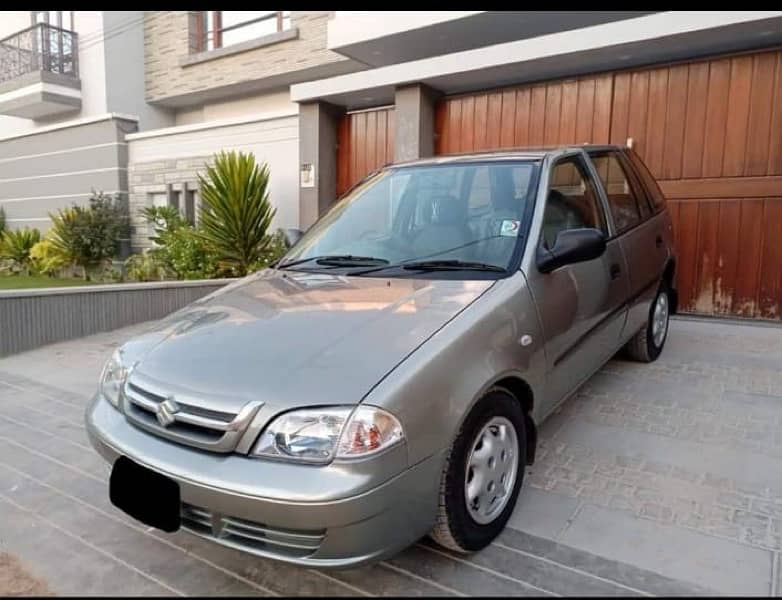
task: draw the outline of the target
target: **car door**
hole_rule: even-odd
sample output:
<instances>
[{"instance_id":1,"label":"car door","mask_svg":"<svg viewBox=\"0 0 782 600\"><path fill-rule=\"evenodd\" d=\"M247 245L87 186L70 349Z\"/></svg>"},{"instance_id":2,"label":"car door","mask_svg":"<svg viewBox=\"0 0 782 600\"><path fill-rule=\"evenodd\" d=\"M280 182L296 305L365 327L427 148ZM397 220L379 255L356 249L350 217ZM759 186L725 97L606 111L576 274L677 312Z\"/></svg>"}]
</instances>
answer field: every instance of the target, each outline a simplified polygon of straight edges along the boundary
<instances>
[{"instance_id":1,"label":"car door","mask_svg":"<svg viewBox=\"0 0 782 600\"><path fill-rule=\"evenodd\" d=\"M666 227L668 223L663 213L654 213L655 208L645 194L644 189L628 160L619 149L589 151L589 156L599 177L612 215L617 238L627 264L629 288L627 320L623 337L629 337L645 325L651 304L654 299L668 258L668 248Z\"/></svg>"},{"instance_id":2,"label":"car door","mask_svg":"<svg viewBox=\"0 0 782 600\"><path fill-rule=\"evenodd\" d=\"M547 369L544 415L549 412L608 359L616 350L624 323L628 288L626 272L618 240L608 240L605 252L596 259L563 266L545 274L530 268L528 280L539 314L546 341L545 346ZM579 153L559 158L550 168L543 221L537 243L551 249L555 244L557 236L561 231L586 227L600 229L609 239L611 234L606 217L604 205L583 155Z\"/></svg>"}]
</instances>

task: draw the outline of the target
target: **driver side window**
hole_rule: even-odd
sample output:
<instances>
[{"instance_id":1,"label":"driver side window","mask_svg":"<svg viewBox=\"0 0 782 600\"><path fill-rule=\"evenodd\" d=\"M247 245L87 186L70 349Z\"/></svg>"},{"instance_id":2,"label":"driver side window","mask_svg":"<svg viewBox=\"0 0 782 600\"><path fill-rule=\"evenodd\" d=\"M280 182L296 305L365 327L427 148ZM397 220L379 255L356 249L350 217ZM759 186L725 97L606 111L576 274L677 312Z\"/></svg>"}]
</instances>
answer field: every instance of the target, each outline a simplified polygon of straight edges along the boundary
<instances>
[{"instance_id":1,"label":"driver side window","mask_svg":"<svg viewBox=\"0 0 782 600\"><path fill-rule=\"evenodd\" d=\"M542 232L542 244L548 249L554 248L558 234L562 231L583 228L595 228L607 234L606 220L593 183L589 176L582 160L576 156L564 158L555 164L551 171Z\"/></svg>"}]
</instances>

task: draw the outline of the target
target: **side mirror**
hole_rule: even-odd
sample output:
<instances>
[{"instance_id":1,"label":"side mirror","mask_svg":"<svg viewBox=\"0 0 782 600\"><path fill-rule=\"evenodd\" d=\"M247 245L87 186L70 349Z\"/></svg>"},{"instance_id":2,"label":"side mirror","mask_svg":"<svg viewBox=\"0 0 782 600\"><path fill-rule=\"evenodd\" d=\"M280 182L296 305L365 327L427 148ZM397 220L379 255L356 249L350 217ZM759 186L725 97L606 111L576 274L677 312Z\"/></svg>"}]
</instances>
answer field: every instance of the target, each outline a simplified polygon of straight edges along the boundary
<instances>
[{"instance_id":1,"label":"side mirror","mask_svg":"<svg viewBox=\"0 0 782 600\"><path fill-rule=\"evenodd\" d=\"M303 231L295 228L285 229L285 236L286 242L289 248L294 246L299 240L303 235Z\"/></svg>"},{"instance_id":2,"label":"side mirror","mask_svg":"<svg viewBox=\"0 0 782 600\"><path fill-rule=\"evenodd\" d=\"M556 237L554 248L550 249L539 246L537 253L537 262L538 270L543 273L548 273L559 267L569 264L587 261L600 257L604 253L606 246L606 238L603 232L593 228L582 228L562 231Z\"/></svg>"}]
</instances>

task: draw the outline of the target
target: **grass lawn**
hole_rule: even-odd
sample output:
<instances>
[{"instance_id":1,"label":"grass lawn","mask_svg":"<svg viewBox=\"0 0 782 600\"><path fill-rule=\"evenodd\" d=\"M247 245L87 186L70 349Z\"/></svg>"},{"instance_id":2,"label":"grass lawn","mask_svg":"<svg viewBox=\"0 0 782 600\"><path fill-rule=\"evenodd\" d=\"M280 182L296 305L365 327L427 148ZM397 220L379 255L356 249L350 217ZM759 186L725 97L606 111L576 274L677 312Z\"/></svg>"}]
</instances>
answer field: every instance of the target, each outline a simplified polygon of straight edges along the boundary
<instances>
[{"instance_id":1,"label":"grass lawn","mask_svg":"<svg viewBox=\"0 0 782 600\"><path fill-rule=\"evenodd\" d=\"M13 289L24 289L71 286L86 285L90 283L79 279L67 278L67 279L44 276L32 275L28 276L24 275L0 275L0 290Z\"/></svg>"}]
</instances>

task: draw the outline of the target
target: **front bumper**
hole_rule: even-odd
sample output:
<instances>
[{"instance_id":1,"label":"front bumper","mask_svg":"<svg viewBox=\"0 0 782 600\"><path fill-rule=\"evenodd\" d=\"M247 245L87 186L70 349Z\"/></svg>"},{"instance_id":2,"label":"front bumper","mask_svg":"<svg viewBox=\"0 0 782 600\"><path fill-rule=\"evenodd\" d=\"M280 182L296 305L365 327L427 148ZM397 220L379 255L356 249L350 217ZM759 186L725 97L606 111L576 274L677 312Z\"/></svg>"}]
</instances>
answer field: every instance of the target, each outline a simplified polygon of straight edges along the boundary
<instances>
[{"instance_id":1,"label":"front bumper","mask_svg":"<svg viewBox=\"0 0 782 600\"><path fill-rule=\"evenodd\" d=\"M406 449L402 444L380 456L358 462L335 462L325 466L300 465L252 458L237 454L215 454L176 444L145 432L128 423L123 414L97 395L85 414L86 427L91 444L111 464L122 454L178 482L182 500L183 528L221 544L266 557L315 568L347 568L391 556L426 534L434 523L437 505L439 482L444 456L437 454L410 468L406 468Z\"/></svg>"}]
</instances>

